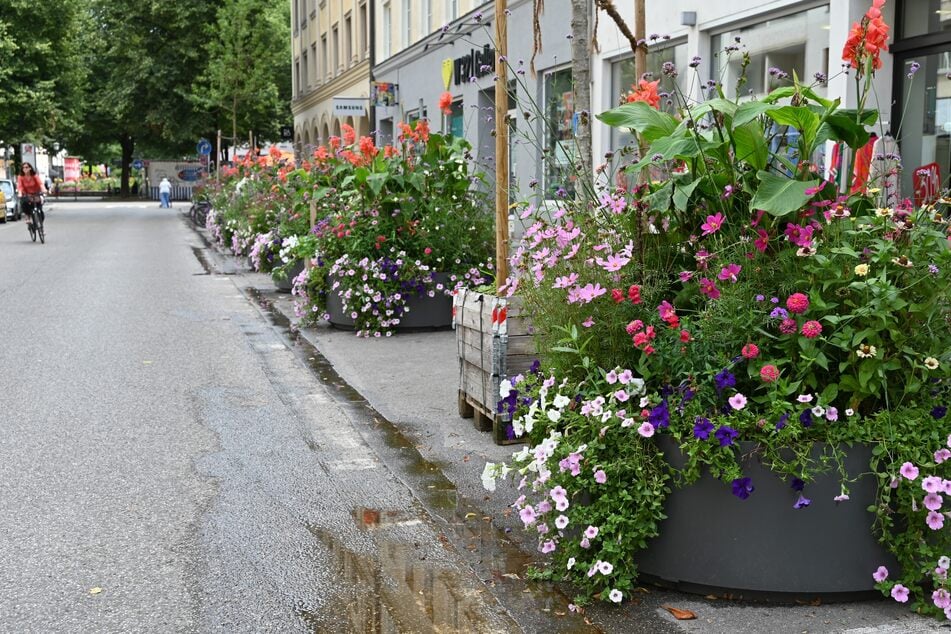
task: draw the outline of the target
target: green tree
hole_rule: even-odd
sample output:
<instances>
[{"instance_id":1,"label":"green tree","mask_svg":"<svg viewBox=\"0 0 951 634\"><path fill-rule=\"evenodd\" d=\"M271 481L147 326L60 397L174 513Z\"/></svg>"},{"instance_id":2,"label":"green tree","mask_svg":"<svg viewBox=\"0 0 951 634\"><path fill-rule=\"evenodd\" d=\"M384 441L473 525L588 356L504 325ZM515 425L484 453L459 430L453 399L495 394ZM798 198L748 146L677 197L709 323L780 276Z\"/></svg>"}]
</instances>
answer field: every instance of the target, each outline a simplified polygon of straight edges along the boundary
<instances>
[{"instance_id":1,"label":"green tree","mask_svg":"<svg viewBox=\"0 0 951 634\"><path fill-rule=\"evenodd\" d=\"M210 111L215 111L235 142L253 131L259 138L271 140L278 138L279 127L290 120L291 80L290 22L289 3L282 0L225 0L218 11L217 22L207 45L208 64L194 91L196 101Z\"/></svg>"}]
</instances>

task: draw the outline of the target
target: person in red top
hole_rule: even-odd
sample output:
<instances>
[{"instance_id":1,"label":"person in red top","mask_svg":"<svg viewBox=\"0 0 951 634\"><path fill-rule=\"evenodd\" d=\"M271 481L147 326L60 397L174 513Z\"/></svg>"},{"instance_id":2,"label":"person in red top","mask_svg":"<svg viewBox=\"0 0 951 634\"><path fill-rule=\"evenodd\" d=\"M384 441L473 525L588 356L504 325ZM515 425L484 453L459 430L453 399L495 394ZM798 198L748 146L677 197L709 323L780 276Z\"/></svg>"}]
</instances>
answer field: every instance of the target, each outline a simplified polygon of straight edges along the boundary
<instances>
[{"instance_id":1,"label":"person in red top","mask_svg":"<svg viewBox=\"0 0 951 634\"><path fill-rule=\"evenodd\" d=\"M23 198L23 210L27 223L31 225L32 219L30 213L34 205L41 205L40 195L46 192L42 181L36 173L32 165L28 162L24 162L21 167L21 173L17 178L17 187L19 195ZM42 214L42 207L39 212Z\"/></svg>"}]
</instances>

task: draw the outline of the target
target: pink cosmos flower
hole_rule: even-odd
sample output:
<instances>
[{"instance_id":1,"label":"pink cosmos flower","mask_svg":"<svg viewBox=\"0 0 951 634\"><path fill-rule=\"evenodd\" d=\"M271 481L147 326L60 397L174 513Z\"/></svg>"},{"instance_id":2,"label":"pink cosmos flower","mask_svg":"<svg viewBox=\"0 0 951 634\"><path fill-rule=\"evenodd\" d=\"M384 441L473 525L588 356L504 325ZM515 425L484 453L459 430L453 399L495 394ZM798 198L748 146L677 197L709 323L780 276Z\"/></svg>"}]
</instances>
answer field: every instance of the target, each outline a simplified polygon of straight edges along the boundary
<instances>
[{"instance_id":1,"label":"pink cosmos flower","mask_svg":"<svg viewBox=\"0 0 951 634\"><path fill-rule=\"evenodd\" d=\"M606 293L608 289L601 287L599 283L593 285L589 283L583 287L576 286L569 290L567 299L568 303L578 303L585 304L589 303L598 297Z\"/></svg>"},{"instance_id":2,"label":"pink cosmos flower","mask_svg":"<svg viewBox=\"0 0 951 634\"><path fill-rule=\"evenodd\" d=\"M650 422L646 421L639 426L638 431L639 435L643 437L648 438L654 435L655 429L653 425Z\"/></svg>"},{"instance_id":3,"label":"pink cosmos flower","mask_svg":"<svg viewBox=\"0 0 951 634\"><path fill-rule=\"evenodd\" d=\"M679 273L679 278L682 283L686 283L693 277L694 273L690 271L683 271Z\"/></svg>"},{"instance_id":4,"label":"pink cosmos flower","mask_svg":"<svg viewBox=\"0 0 951 634\"><path fill-rule=\"evenodd\" d=\"M759 237L754 241L755 248L761 252L765 252L768 248L769 236L768 232L763 229L759 228L756 231Z\"/></svg>"},{"instance_id":5,"label":"pink cosmos flower","mask_svg":"<svg viewBox=\"0 0 951 634\"><path fill-rule=\"evenodd\" d=\"M595 323L595 322L592 316L588 316L582 323L582 325L586 328L591 328Z\"/></svg>"},{"instance_id":6,"label":"pink cosmos flower","mask_svg":"<svg viewBox=\"0 0 951 634\"><path fill-rule=\"evenodd\" d=\"M784 233L791 242L800 247L809 247L811 246L814 229L812 226L802 226L790 223L788 223Z\"/></svg>"},{"instance_id":7,"label":"pink cosmos flower","mask_svg":"<svg viewBox=\"0 0 951 634\"><path fill-rule=\"evenodd\" d=\"M737 393L728 399L730 406L735 410L740 410L744 408L747 403L747 398L741 393Z\"/></svg>"},{"instance_id":8,"label":"pink cosmos flower","mask_svg":"<svg viewBox=\"0 0 951 634\"><path fill-rule=\"evenodd\" d=\"M909 591L906 587L901 584L896 584L891 591L891 595L894 600L900 603L904 603L908 601L909 595Z\"/></svg>"},{"instance_id":9,"label":"pink cosmos flower","mask_svg":"<svg viewBox=\"0 0 951 634\"><path fill-rule=\"evenodd\" d=\"M599 484L604 484L607 479L606 473L603 469L598 469L594 474L595 481Z\"/></svg>"},{"instance_id":10,"label":"pink cosmos flower","mask_svg":"<svg viewBox=\"0 0 951 634\"><path fill-rule=\"evenodd\" d=\"M595 262L606 271L610 272L614 272L618 271L630 262L630 258L625 257L618 255L609 255L606 259L596 258Z\"/></svg>"},{"instance_id":11,"label":"pink cosmos flower","mask_svg":"<svg viewBox=\"0 0 951 634\"><path fill-rule=\"evenodd\" d=\"M764 382L769 383L776 381L779 377L780 374L777 367L771 364L767 364L761 368L760 373L761 378Z\"/></svg>"},{"instance_id":12,"label":"pink cosmos flower","mask_svg":"<svg viewBox=\"0 0 951 634\"><path fill-rule=\"evenodd\" d=\"M706 222L701 225L701 229L703 230L702 235L710 235L716 233L721 227L725 220L723 214L718 212L716 215L707 215Z\"/></svg>"},{"instance_id":13,"label":"pink cosmos flower","mask_svg":"<svg viewBox=\"0 0 951 634\"><path fill-rule=\"evenodd\" d=\"M931 530L938 530L944 527L944 515L935 511L929 511L925 521Z\"/></svg>"},{"instance_id":14,"label":"pink cosmos flower","mask_svg":"<svg viewBox=\"0 0 951 634\"><path fill-rule=\"evenodd\" d=\"M814 338L819 336L822 331L822 326L818 321L812 320L803 324L801 334L807 338Z\"/></svg>"},{"instance_id":15,"label":"pink cosmos flower","mask_svg":"<svg viewBox=\"0 0 951 634\"><path fill-rule=\"evenodd\" d=\"M808 296L802 293L793 293L787 300L786 305L790 312L797 314L805 313L810 306Z\"/></svg>"},{"instance_id":16,"label":"pink cosmos flower","mask_svg":"<svg viewBox=\"0 0 951 634\"><path fill-rule=\"evenodd\" d=\"M884 581L888 578L889 572L885 566L879 566L877 570L872 575L874 580L878 583L880 583Z\"/></svg>"},{"instance_id":17,"label":"pink cosmos flower","mask_svg":"<svg viewBox=\"0 0 951 634\"><path fill-rule=\"evenodd\" d=\"M699 281L701 293L713 300L718 299L721 294L714 281L707 278L703 278Z\"/></svg>"},{"instance_id":18,"label":"pink cosmos flower","mask_svg":"<svg viewBox=\"0 0 951 634\"><path fill-rule=\"evenodd\" d=\"M589 525L586 529L584 533L585 538L592 539L596 538L599 533L599 528L591 525Z\"/></svg>"},{"instance_id":19,"label":"pink cosmos flower","mask_svg":"<svg viewBox=\"0 0 951 634\"><path fill-rule=\"evenodd\" d=\"M753 343L748 343L742 347L741 352L742 356L747 359L752 359L756 358L759 354L759 350L757 346Z\"/></svg>"},{"instance_id":20,"label":"pink cosmos flower","mask_svg":"<svg viewBox=\"0 0 951 634\"><path fill-rule=\"evenodd\" d=\"M918 477L919 473L919 469L915 465L910 462L906 462L901 465L899 472L901 476L902 476L908 480L913 481Z\"/></svg>"},{"instance_id":21,"label":"pink cosmos flower","mask_svg":"<svg viewBox=\"0 0 951 634\"><path fill-rule=\"evenodd\" d=\"M734 263L730 263L730 264L722 268L718 275L718 279L722 281L730 281L735 284L738 280L738 276L742 269L742 267Z\"/></svg>"},{"instance_id":22,"label":"pink cosmos flower","mask_svg":"<svg viewBox=\"0 0 951 634\"><path fill-rule=\"evenodd\" d=\"M566 276L556 277L553 288L567 288L574 285L577 281L579 277L577 273L573 272Z\"/></svg>"}]
</instances>

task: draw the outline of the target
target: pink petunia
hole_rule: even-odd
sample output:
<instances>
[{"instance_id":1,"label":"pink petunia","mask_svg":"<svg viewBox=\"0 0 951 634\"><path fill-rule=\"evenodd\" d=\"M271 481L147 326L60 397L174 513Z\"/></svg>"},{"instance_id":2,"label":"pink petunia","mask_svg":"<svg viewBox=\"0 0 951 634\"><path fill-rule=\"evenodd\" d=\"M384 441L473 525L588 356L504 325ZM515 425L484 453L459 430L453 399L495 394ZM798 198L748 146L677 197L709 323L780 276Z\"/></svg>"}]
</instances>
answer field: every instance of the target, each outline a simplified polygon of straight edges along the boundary
<instances>
[{"instance_id":1,"label":"pink petunia","mask_svg":"<svg viewBox=\"0 0 951 634\"><path fill-rule=\"evenodd\" d=\"M891 591L891 595L894 600L900 603L907 603L909 596L909 591L906 587L901 584L896 584Z\"/></svg>"},{"instance_id":2,"label":"pink petunia","mask_svg":"<svg viewBox=\"0 0 951 634\"><path fill-rule=\"evenodd\" d=\"M942 496L936 493L932 492L926 495L923 501L923 505L929 510L933 511L937 511L941 509L943 502Z\"/></svg>"},{"instance_id":3,"label":"pink petunia","mask_svg":"<svg viewBox=\"0 0 951 634\"><path fill-rule=\"evenodd\" d=\"M951 456L951 450L945 448L941 448L935 452L934 457L936 463L940 464L948 460Z\"/></svg>"},{"instance_id":4,"label":"pink petunia","mask_svg":"<svg viewBox=\"0 0 951 634\"><path fill-rule=\"evenodd\" d=\"M925 521L931 530L940 530L944 525L944 515L935 511L929 511Z\"/></svg>"},{"instance_id":5,"label":"pink petunia","mask_svg":"<svg viewBox=\"0 0 951 634\"><path fill-rule=\"evenodd\" d=\"M595 481L599 484L604 484L607 479L606 473L603 469L599 469L594 472L594 477Z\"/></svg>"},{"instance_id":6,"label":"pink petunia","mask_svg":"<svg viewBox=\"0 0 951 634\"><path fill-rule=\"evenodd\" d=\"M702 235L710 235L716 233L722 226L725 220L723 214L718 212L716 215L707 215L706 222L701 225L701 229L703 230Z\"/></svg>"},{"instance_id":7,"label":"pink petunia","mask_svg":"<svg viewBox=\"0 0 951 634\"><path fill-rule=\"evenodd\" d=\"M888 577L889 573L888 569L884 566L879 566L877 570L872 575L874 580L878 583L885 581Z\"/></svg>"},{"instance_id":8,"label":"pink petunia","mask_svg":"<svg viewBox=\"0 0 951 634\"><path fill-rule=\"evenodd\" d=\"M737 393L729 398L728 401L731 407L735 410L742 410L747 403L747 398L741 393Z\"/></svg>"},{"instance_id":9,"label":"pink petunia","mask_svg":"<svg viewBox=\"0 0 951 634\"><path fill-rule=\"evenodd\" d=\"M646 438L652 437L655 432L655 428L650 422L646 421L639 426L638 431L639 435Z\"/></svg>"},{"instance_id":10,"label":"pink petunia","mask_svg":"<svg viewBox=\"0 0 951 634\"><path fill-rule=\"evenodd\" d=\"M899 472L899 474L908 480L913 481L918 477L919 473L919 469L915 465L910 462L906 462L901 465Z\"/></svg>"}]
</instances>

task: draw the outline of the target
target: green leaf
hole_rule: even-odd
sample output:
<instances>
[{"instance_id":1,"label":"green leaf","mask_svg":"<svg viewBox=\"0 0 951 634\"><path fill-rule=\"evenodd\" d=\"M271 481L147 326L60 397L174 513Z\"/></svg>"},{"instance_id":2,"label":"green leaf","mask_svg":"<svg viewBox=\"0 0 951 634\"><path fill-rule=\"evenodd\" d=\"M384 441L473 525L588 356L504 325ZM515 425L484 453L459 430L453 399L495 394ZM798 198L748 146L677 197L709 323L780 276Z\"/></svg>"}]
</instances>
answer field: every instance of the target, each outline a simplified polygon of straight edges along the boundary
<instances>
[{"instance_id":1,"label":"green leaf","mask_svg":"<svg viewBox=\"0 0 951 634\"><path fill-rule=\"evenodd\" d=\"M765 113L778 108L779 106L761 101L749 101L739 105L733 118L733 125L735 129L753 121Z\"/></svg>"},{"instance_id":2,"label":"green leaf","mask_svg":"<svg viewBox=\"0 0 951 634\"><path fill-rule=\"evenodd\" d=\"M820 395L820 401L828 405L834 401L838 394L838 384L832 383L827 385Z\"/></svg>"},{"instance_id":3,"label":"green leaf","mask_svg":"<svg viewBox=\"0 0 951 634\"><path fill-rule=\"evenodd\" d=\"M701 152L701 148L696 137L691 134L685 137L680 137L670 136L661 138L651 144L649 151L649 156L652 157L657 154L661 154L665 160L671 160L675 158L690 158L698 156Z\"/></svg>"},{"instance_id":4,"label":"green leaf","mask_svg":"<svg viewBox=\"0 0 951 634\"><path fill-rule=\"evenodd\" d=\"M803 142L802 146L810 150L815 142L820 123L820 116L807 107L803 106L783 106L765 113L778 124L792 126L801 132Z\"/></svg>"},{"instance_id":5,"label":"green leaf","mask_svg":"<svg viewBox=\"0 0 951 634\"><path fill-rule=\"evenodd\" d=\"M828 116L825 121L819 134L819 140L840 140L845 142L853 149L862 147L867 143L870 136L865 127L874 125L878 116L877 111L864 111L860 121L856 122L857 110L838 110Z\"/></svg>"},{"instance_id":6,"label":"green leaf","mask_svg":"<svg viewBox=\"0 0 951 634\"><path fill-rule=\"evenodd\" d=\"M659 189L648 197L651 211L666 211L670 208L673 191L673 181L668 181Z\"/></svg>"},{"instance_id":7,"label":"green leaf","mask_svg":"<svg viewBox=\"0 0 951 634\"><path fill-rule=\"evenodd\" d=\"M738 110L737 104L731 101L721 98L715 98L689 109L690 114L695 118L699 118L712 111L720 112L727 116L732 118Z\"/></svg>"},{"instance_id":8,"label":"green leaf","mask_svg":"<svg viewBox=\"0 0 951 634\"><path fill-rule=\"evenodd\" d=\"M764 170L769 160L769 148L760 126L752 122L733 129L733 137L737 162L746 162L758 170Z\"/></svg>"},{"instance_id":9,"label":"green leaf","mask_svg":"<svg viewBox=\"0 0 951 634\"><path fill-rule=\"evenodd\" d=\"M612 110L600 114L596 117L609 126L616 127L630 128L638 132L645 141L652 142L662 137L669 136L677 128L678 122L671 116L657 110L643 102L636 102L622 105Z\"/></svg>"},{"instance_id":10,"label":"green leaf","mask_svg":"<svg viewBox=\"0 0 951 634\"><path fill-rule=\"evenodd\" d=\"M388 177L387 173L373 173L367 177L367 183L375 195L379 195L383 188Z\"/></svg>"},{"instance_id":11,"label":"green leaf","mask_svg":"<svg viewBox=\"0 0 951 634\"><path fill-rule=\"evenodd\" d=\"M689 202L689 199L695 188L700 184L703 179L699 178L687 184L678 183L674 183L673 203L676 209L680 211L685 211Z\"/></svg>"},{"instance_id":12,"label":"green leaf","mask_svg":"<svg viewBox=\"0 0 951 634\"><path fill-rule=\"evenodd\" d=\"M751 209L761 209L772 215L780 217L801 209L812 197L805 192L818 186L819 180L800 181L761 170L757 175L761 184L750 203Z\"/></svg>"},{"instance_id":13,"label":"green leaf","mask_svg":"<svg viewBox=\"0 0 951 634\"><path fill-rule=\"evenodd\" d=\"M865 388L876 369L877 363L868 361L864 361L861 365L859 372L858 381L861 387Z\"/></svg>"}]
</instances>

